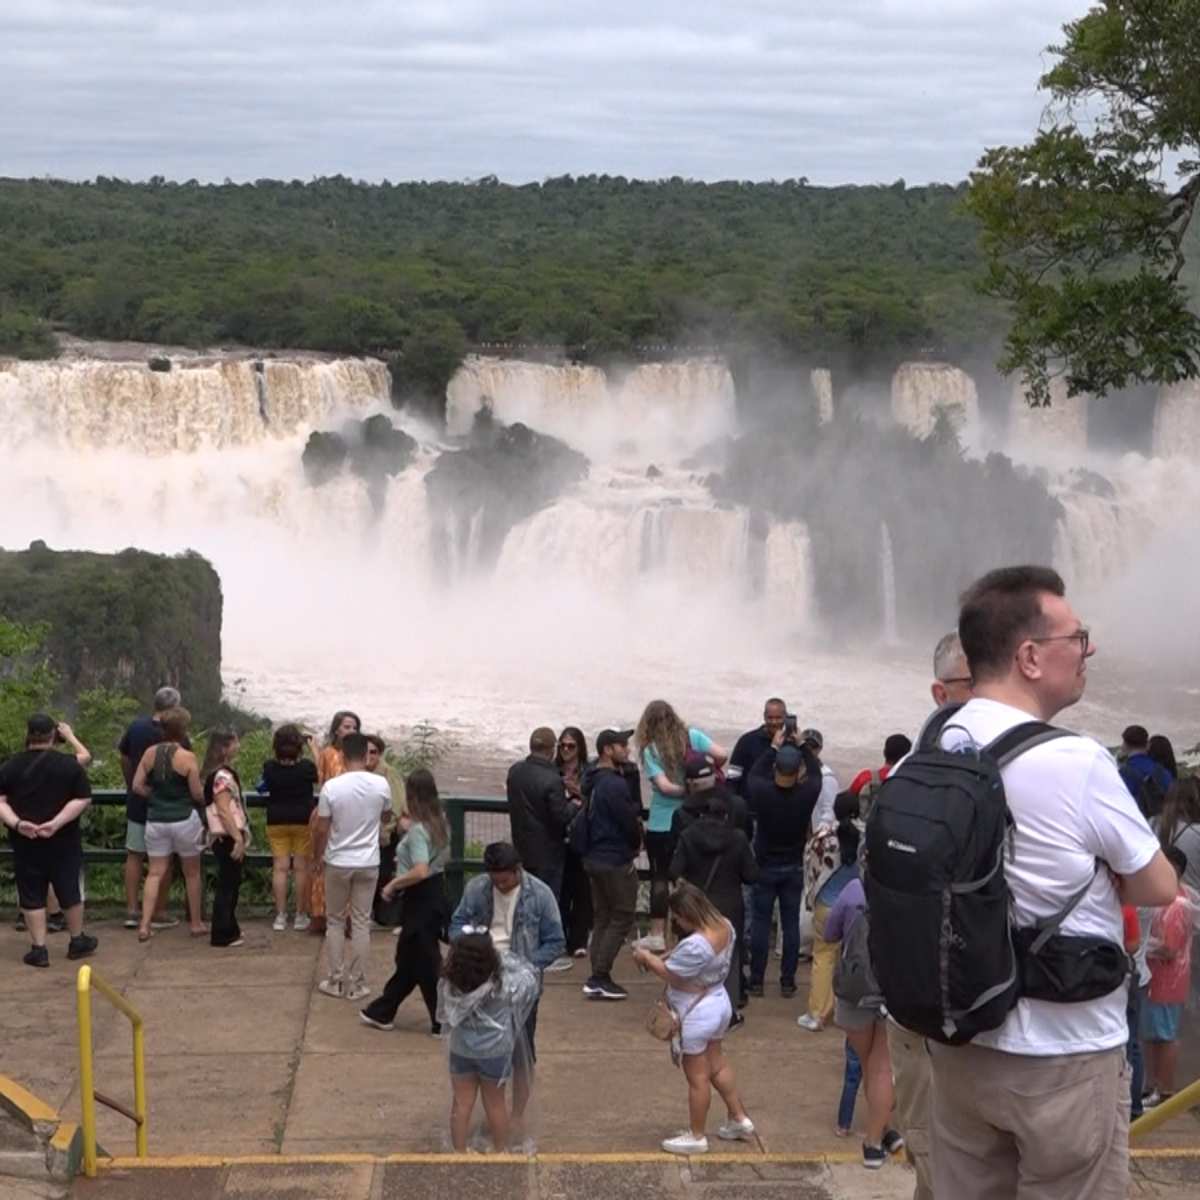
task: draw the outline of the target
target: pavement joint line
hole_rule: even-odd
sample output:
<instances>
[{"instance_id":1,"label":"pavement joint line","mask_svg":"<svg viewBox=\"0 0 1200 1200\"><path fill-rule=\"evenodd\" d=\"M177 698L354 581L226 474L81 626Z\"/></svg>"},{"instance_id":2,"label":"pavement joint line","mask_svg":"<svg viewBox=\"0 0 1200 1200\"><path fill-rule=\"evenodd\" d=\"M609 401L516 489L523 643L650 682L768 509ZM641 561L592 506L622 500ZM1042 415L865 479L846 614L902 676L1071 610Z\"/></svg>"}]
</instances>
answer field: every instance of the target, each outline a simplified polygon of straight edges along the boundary
<instances>
[{"instance_id":1,"label":"pavement joint line","mask_svg":"<svg viewBox=\"0 0 1200 1200\"><path fill-rule=\"evenodd\" d=\"M242 1165L434 1165L438 1164L507 1165L532 1162L549 1165L629 1165L680 1162L681 1157L658 1151L631 1151L627 1152L549 1152L532 1155L510 1154L472 1154L417 1152L384 1155L348 1152L300 1154L204 1155L169 1155L148 1157L118 1156L99 1160L103 1169L190 1169ZM751 1154L722 1152L682 1157L684 1163L803 1165L856 1163L861 1160L858 1152L807 1152ZM1200 1147L1164 1148L1131 1149L1130 1156L1132 1160L1200 1159Z\"/></svg>"}]
</instances>

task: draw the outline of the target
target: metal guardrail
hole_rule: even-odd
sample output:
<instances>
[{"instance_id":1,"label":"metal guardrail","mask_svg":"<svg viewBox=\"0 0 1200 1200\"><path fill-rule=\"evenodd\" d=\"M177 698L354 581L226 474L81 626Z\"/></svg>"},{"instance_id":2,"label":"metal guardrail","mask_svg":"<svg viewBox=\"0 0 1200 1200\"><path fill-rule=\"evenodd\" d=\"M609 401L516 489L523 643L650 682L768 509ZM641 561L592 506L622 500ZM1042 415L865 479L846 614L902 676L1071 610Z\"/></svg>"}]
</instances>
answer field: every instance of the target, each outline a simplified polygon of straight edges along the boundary
<instances>
[{"instance_id":1,"label":"metal guardrail","mask_svg":"<svg viewBox=\"0 0 1200 1200\"><path fill-rule=\"evenodd\" d=\"M81 1122L83 1141L83 1170L86 1177L93 1178L97 1175L96 1101L134 1121L137 1158L148 1157L147 1113L145 1065L144 1028L142 1017L123 996L108 984L88 965L83 965L77 975L77 1001L80 1068ZM95 1090L94 1081L91 993L94 988L129 1020L132 1027L133 1049L134 1105L132 1110L123 1104Z\"/></svg>"},{"instance_id":2,"label":"metal guardrail","mask_svg":"<svg viewBox=\"0 0 1200 1200\"><path fill-rule=\"evenodd\" d=\"M1200 1078L1149 1110L1129 1126L1129 1138L1131 1142L1149 1133L1174 1117L1200 1104Z\"/></svg>"}]
</instances>

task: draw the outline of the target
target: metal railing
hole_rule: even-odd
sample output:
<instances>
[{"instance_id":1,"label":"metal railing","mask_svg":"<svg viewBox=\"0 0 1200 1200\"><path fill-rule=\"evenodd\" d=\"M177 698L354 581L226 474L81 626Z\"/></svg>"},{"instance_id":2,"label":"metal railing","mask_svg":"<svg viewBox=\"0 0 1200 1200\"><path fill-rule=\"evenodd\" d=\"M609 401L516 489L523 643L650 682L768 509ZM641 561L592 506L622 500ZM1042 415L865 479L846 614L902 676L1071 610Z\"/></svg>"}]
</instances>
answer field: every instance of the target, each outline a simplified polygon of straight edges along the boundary
<instances>
[{"instance_id":1,"label":"metal railing","mask_svg":"<svg viewBox=\"0 0 1200 1200\"><path fill-rule=\"evenodd\" d=\"M123 996L103 980L88 964L80 968L77 978L77 1001L80 1065L81 1121L83 1143L83 1170L86 1177L93 1178L97 1175L96 1108L97 1101L135 1123L136 1157L145 1158L148 1154L144 1030L142 1017ZM94 1073L91 994L93 987L129 1020L132 1027L133 1051L134 1104L132 1109L94 1089Z\"/></svg>"},{"instance_id":2,"label":"metal railing","mask_svg":"<svg viewBox=\"0 0 1200 1200\"><path fill-rule=\"evenodd\" d=\"M1132 1141L1149 1133L1174 1117L1200 1104L1200 1078L1147 1111L1130 1125L1128 1138Z\"/></svg>"}]
</instances>

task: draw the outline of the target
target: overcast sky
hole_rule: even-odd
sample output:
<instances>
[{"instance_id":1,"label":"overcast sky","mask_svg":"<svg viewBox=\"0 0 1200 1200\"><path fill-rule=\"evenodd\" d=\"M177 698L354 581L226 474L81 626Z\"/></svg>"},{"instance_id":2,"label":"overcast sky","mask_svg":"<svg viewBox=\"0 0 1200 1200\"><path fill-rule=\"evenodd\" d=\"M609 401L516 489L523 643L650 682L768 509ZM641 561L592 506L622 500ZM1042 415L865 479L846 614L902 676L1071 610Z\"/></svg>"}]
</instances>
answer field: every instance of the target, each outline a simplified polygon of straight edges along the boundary
<instances>
[{"instance_id":1,"label":"overcast sky","mask_svg":"<svg viewBox=\"0 0 1200 1200\"><path fill-rule=\"evenodd\" d=\"M815 183L959 180L986 146L1027 140L1045 103L1035 84L1063 22L1085 12L1088 0L609 0L342 0L0 0L0 174L9 176L246 179L344 174L361 179L465 179L491 173L513 182L566 173L713 179L807 177Z\"/></svg>"}]
</instances>

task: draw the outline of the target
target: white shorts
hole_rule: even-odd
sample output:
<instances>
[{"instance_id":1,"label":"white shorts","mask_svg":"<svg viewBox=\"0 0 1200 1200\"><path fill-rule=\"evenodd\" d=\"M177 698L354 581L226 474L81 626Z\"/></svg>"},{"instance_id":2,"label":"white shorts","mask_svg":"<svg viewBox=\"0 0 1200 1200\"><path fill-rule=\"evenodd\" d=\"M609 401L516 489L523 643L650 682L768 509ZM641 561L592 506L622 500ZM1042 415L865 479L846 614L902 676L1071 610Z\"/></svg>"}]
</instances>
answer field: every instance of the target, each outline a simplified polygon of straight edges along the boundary
<instances>
[{"instance_id":1,"label":"white shorts","mask_svg":"<svg viewBox=\"0 0 1200 1200\"><path fill-rule=\"evenodd\" d=\"M198 857L202 853L204 840L202 827L198 814L193 811L185 821L163 822L147 821L145 828L145 844L147 856L160 858L178 855L181 859Z\"/></svg>"},{"instance_id":2,"label":"white shorts","mask_svg":"<svg viewBox=\"0 0 1200 1200\"><path fill-rule=\"evenodd\" d=\"M728 1029L732 1015L732 1008L727 991L722 986L705 994L684 1017L681 1033L681 1048L684 1055L697 1055L705 1053L709 1043L722 1039Z\"/></svg>"}]
</instances>

